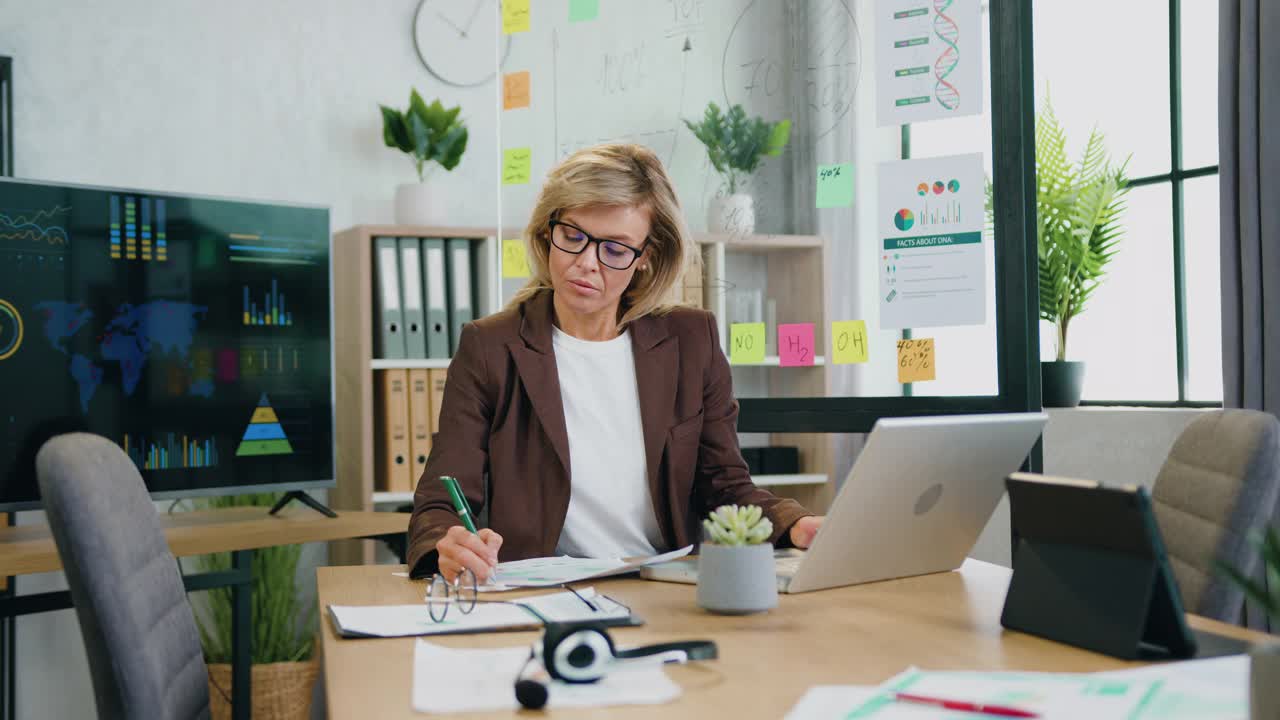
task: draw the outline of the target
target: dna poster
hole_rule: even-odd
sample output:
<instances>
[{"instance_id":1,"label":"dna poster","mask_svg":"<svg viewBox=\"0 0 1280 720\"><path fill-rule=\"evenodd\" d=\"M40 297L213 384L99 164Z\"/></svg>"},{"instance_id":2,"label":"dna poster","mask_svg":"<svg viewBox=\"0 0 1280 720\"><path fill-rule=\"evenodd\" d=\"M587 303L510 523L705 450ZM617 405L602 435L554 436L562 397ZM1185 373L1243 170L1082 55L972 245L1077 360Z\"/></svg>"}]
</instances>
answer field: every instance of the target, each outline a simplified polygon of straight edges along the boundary
<instances>
[{"instance_id":1,"label":"dna poster","mask_svg":"<svg viewBox=\"0 0 1280 720\"><path fill-rule=\"evenodd\" d=\"M882 127L978 114L983 110L983 51L980 0L884 0L876 4L877 124Z\"/></svg>"},{"instance_id":2,"label":"dna poster","mask_svg":"<svg viewBox=\"0 0 1280 720\"><path fill-rule=\"evenodd\" d=\"M984 207L985 193L983 155L977 153L924 159L885 162L878 165L878 222L881 244L877 249L880 283L880 327L884 329L979 325L985 322L987 256Z\"/></svg>"}]
</instances>

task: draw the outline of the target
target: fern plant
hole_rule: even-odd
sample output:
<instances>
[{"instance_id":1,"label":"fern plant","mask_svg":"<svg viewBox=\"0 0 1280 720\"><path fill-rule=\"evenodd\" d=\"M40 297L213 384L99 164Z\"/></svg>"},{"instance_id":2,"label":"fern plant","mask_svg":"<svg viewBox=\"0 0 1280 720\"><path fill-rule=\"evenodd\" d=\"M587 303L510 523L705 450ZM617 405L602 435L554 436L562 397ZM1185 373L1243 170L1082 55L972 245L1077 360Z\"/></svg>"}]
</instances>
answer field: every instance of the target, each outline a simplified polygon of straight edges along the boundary
<instances>
[{"instance_id":1,"label":"fern plant","mask_svg":"<svg viewBox=\"0 0 1280 720\"><path fill-rule=\"evenodd\" d=\"M430 168L429 163L435 162L449 172L458 165L467 146L468 132L464 123L458 119L461 108L457 106L447 109L436 99L428 106L415 89L411 89L409 108L403 111L379 104L383 120L383 138L386 146L400 150L412 158L420 181L424 181Z\"/></svg>"},{"instance_id":2,"label":"fern plant","mask_svg":"<svg viewBox=\"0 0 1280 720\"><path fill-rule=\"evenodd\" d=\"M1078 167L1067 159L1065 133L1047 99L1036 123L1037 229L1039 284L1039 316L1055 325L1057 361L1066 360L1068 329L1073 319L1086 309L1088 302L1101 282L1124 234L1120 220L1125 208L1128 185L1125 175L1128 158L1118 167L1113 165L1106 149L1104 136L1096 127L1091 131Z\"/></svg>"},{"instance_id":3,"label":"fern plant","mask_svg":"<svg viewBox=\"0 0 1280 720\"><path fill-rule=\"evenodd\" d=\"M758 169L764 157L780 155L789 140L791 121L786 119L772 124L760 118L748 118L741 105L734 105L724 114L716 103L709 102L701 121L696 124L686 119L682 121L706 148L711 164L724 179L729 194L736 193L740 184Z\"/></svg>"},{"instance_id":4,"label":"fern plant","mask_svg":"<svg viewBox=\"0 0 1280 720\"><path fill-rule=\"evenodd\" d=\"M762 508L756 506L722 505L710 513L703 523L712 542L727 546L741 546L761 544L767 541L773 530L771 521L763 516Z\"/></svg>"},{"instance_id":5,"label":"fern plant","mask_svg":"<svg viewBox=\"0 0 1280 720\"><path fill-rule=\"evenodd\" d=\"M1067 334L1071 321L1085 309L1087 302L1104 278L1107 266L1114 256L1124 233L1119 219L1124 210L1128 184L1124 174L1128 159L1117 168L1112 165L1105 147L1105 138L1096 128L1092 130L1078 168L1069 161L1065 153L1066 137L1049 101L1045 102L1036 122L1037 214L1037 243L1039 286L1039 317L1055 325L1055 360L1066 360ZM990 235L994 220L992 184L986 184L987 231Z\"/></svg>"},{"instance_id":6,"label":"fern plant","mask_svg":"<svg viewBox=\"0 0 1280 720\"><path fill-rule=\"evenodd\" d=\"M311 657L318 619L314 603L305 604L299 599L296 572L301 550L300 544L262 548L254 551L251 563L251 656L253 664L304 661ZM207 663L231 663L232 615L231 589L223 587L207 591L206 617L196 617ZM262 506L264 512L279 498L279 494L251 494L247 495L213 497L197 501L197 508L204 509L250 506ZM230 553L197 556L196 565L203 572L225 572L231 569Z\"/></svg>"},{"instance_id":7,"label":"fern plant","mask_svg":"<svg viewBox=\"0 0 1280 720\"><path fill-rule=\"evenodd\" d=\"M1216 569L1242 589L1246 597L1264 611L1273 622L1280 622L1280 534L1275 527L1268 526L1264 532L1255 532L1250 536L1249 543L1258 551L1263 570L1265 581L1256 580L1247 576L1239 570L1219 560L1215 560Z\"/></svg>"}]
</instances>

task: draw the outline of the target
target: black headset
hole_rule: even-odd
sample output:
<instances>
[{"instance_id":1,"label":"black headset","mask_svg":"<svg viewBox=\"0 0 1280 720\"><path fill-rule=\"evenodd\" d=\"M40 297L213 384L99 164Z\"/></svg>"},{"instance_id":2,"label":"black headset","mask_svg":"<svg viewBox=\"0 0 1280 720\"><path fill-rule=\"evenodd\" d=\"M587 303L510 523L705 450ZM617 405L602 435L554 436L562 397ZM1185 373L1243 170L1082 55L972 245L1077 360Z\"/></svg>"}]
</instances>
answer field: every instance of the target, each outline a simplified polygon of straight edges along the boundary
<instances>
[{"instance_id":1,"label":"black headset","mask_svg":"<svg viewBox=\"0 0 1280 720\"><path fill-rule=\"evenodd\" d=\"M550 678L570 683L587 683L596 682L606 675L610 668L634 660L645 658L667 662L681 662L715 659L718 654L715 642L707 640L684 641L655 644L618 651L603 623L585 621L566 623L547 623L541 642L535 644L515 683L516 698L524 708L539 709L546 705L549 689L546 683L526 676L525 671L532 660L540 660Z\"/></svg>"}]
</instances>

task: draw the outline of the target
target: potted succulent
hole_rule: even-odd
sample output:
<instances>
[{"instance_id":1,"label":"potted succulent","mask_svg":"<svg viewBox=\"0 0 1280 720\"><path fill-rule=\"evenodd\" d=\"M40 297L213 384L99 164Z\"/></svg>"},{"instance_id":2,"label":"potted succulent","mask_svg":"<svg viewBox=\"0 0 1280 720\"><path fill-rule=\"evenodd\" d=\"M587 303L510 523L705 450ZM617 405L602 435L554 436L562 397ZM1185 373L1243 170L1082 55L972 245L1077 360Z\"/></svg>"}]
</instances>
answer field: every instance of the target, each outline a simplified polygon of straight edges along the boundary
<instances>
[{"instance_id":1,"label":"potted succulent","mask_svg":"<svg viewBox=\"0 0 1280 720\"><path fill-rule=\"evenodd\" d=\"M777 606L777 583L772 544L768 542L773 530L772 525L758 506L723 505L712 511L703 523L708 539L700 545L698 563L697 601L699 606L714 612L726 614L745 614L763 611Z\"/></svg>"},{"instance_id":2,"label":"potted succulent","mask_svg":"<svg viewBox=\"0 0 1280 720\"><path fill-rule=\"evenodd\" d=\"M1264 532L1255 534L1249 541L1258 553L1262 567L1260 574L1266 581L1254 579L1246 573L1219 560L1215 562L1216 569L1243 590L1245 597L1257 608L1264 612L1273 624L1271 632L1275 632L1275 623L1280 623L1280 534L1275 527L1268 527ZM1280 641L1254 644L1250 651L1250 718L1280 718L1280 665Z\"/></svg>"},{"instance_id":3,"label":"potted succulent","mask_svg":"<svg viewBox=\"0 0 1280 720\"><path fill-rule=\"evenodd\" d=\"M1040 317L1054 324L1056 351L1055 360L1042 362L1043 405L1047 407L1073 407L1079 404L1084 379L1084 362L1067 360L1067 340L1069 325L1083 310L1103 279L1125 231L1119 220L1124 211L1128 185L1125 175L1128 159L1117 167L1111 163L1101 131L1092 129L1078 166L1067 160L1065 132L1054 115L1051 104L1047 101L1036 122L1037 224Z\"/></svg>"},{"instance_id":4,"label":"potted succulent","mask_svg":"<svg viewBox=\"0 0 1280 720\"><path fill-rule=\"evenodd\" d=\"M296 574L301 545L266 547L254 552L251 564L251 630L252 640L251 697L252 717L279 720L305 720L309 718L313 686L319 670L314 654L314 642L318 630L316 607L300 600ZM204 605L197 604L197 622L208 667L211 717L231 718L232 673L231 666L232 611L230 587L208 590ZM199 502L201 508L221 508L239 506L262 506L264 512L280 497L277 493L208 498ZM222 572L231 570L229 553L196 557L196 566L203 572Z\"/></svg>"},{"instance_id":5,"label":"potted succulent","mask_svg":"<svg viewBox=\"0 0 1280 720\"><path fill-rule=\"evenodd\" d=\"M450 172L458 165L467 146L468 132L466 126L458 117L461 107L445 108L437 98L428 106L415 89L411 89L409 107L402 111L380 104L383 122L383 139L386 146L402 151L412 158L419 182L398 185L395 198L395 219L397 223L422 225L440 221L434 214L447 206L438 199L439 189L428 187L427 180L436 164Z\"/></svg>"},{"instance_id":6,"label":"potted succulent","mask_svg":"<svg viewBox=\"0 0 1280 720\"><path fill-rule=\"evenodd\" d=\"M748 118L741 105L734 105L725 113L713 102L709 102L701 122L695 123L684 119L685 125L706 148L711 164L724 180L723 191L712 199L708 212L708 231L714 233L750 234L754 232L755 222L754 200L751 195L741 192L743 185L759 167L764 157L780 155L789 140L791 120L770 123L760 118Z\"/></svg>"}]
</instances>

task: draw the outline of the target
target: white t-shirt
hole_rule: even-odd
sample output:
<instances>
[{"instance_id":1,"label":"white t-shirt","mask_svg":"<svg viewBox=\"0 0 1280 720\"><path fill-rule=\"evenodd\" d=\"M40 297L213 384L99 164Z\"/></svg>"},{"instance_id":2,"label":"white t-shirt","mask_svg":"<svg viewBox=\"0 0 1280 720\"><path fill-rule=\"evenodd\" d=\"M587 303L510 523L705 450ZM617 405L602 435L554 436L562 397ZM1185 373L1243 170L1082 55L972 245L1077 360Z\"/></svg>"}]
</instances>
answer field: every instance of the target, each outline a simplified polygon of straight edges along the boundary
<instances>
[{"instance_id":1,"label":"white t-shirt","mask_svg":"<svg viewBox=\"0 0 1280 720\"><path fill-rule=\"evenodd\" d=\"M569 443L571 495L565 522L555 552L576 557L613 558L655 554L663 542L649 491L644 440L630 331L624 331L619 337L602 342L584 341L553 327L553 342Z\"/></svg>"}]
</instances>

